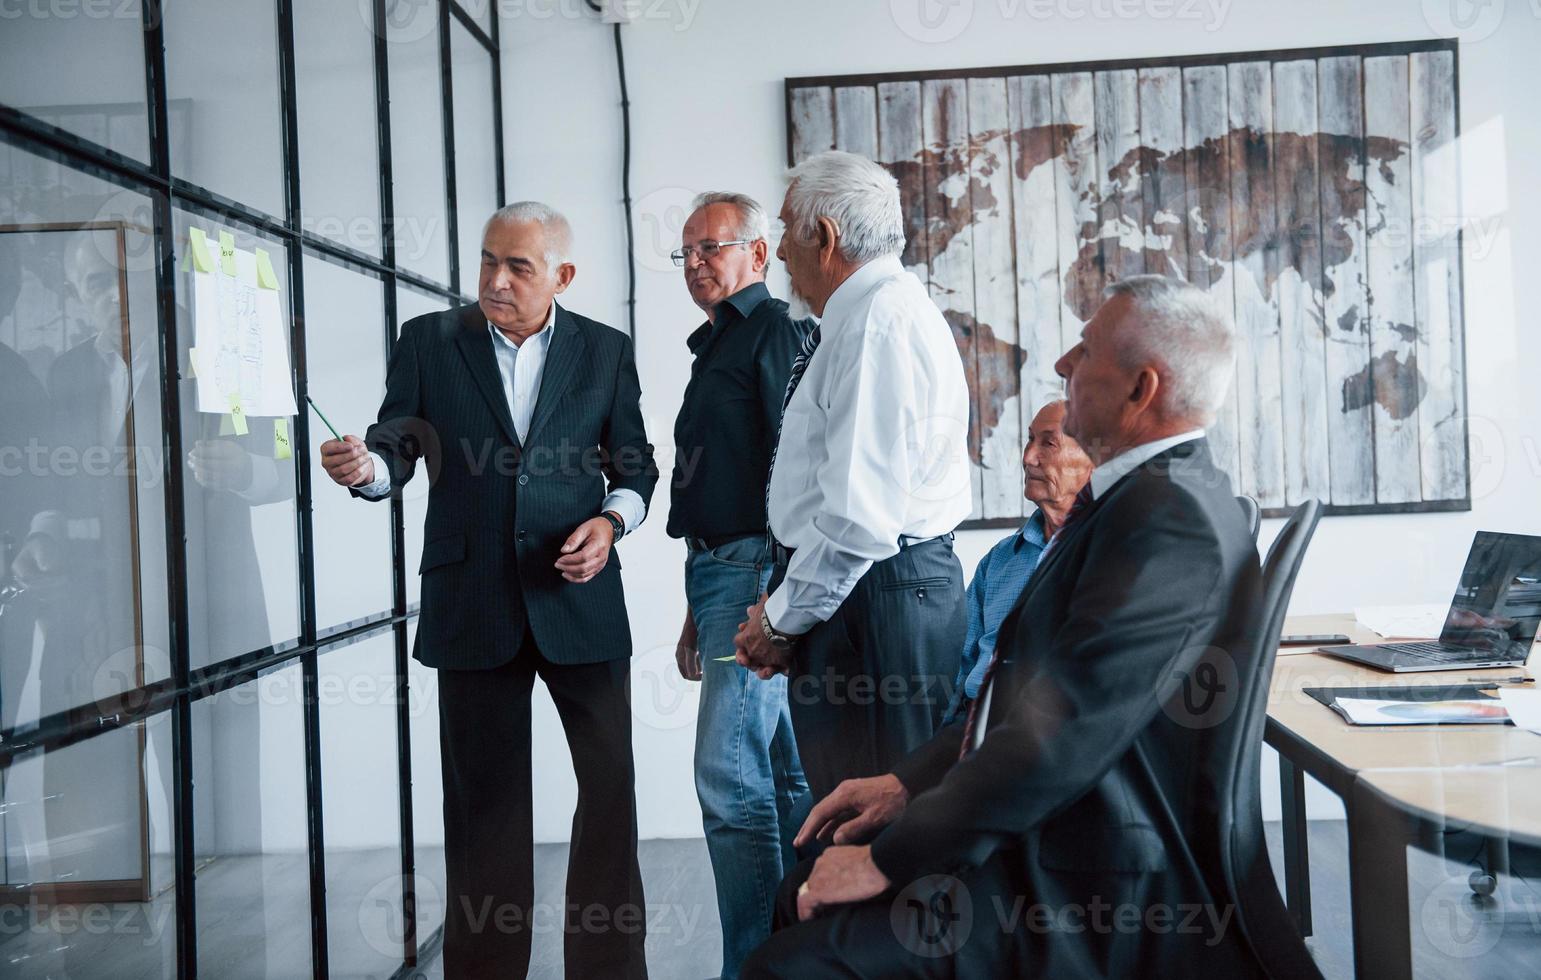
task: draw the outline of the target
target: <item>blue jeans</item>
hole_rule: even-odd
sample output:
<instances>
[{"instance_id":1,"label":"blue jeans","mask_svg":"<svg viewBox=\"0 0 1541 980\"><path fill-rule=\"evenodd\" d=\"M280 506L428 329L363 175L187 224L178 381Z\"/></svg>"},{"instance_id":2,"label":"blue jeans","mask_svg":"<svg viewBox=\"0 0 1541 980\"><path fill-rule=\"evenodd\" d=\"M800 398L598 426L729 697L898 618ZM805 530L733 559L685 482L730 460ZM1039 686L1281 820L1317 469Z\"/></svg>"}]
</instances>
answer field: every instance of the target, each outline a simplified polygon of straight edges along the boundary
<instances>
[{"instance_id":1,"label":"blue jeans","mask_svg":"<svg viewBox=\"0 0 1541 980\"><path fill-rule=\"evenodd\" d=\"M779 882L795 863L791 842L797 828L792 821L792 810L807 788L792 735L785 675L765 682L735 663L716 659L732 655L738 626L766 586L772 569L763 534L730 540L709 551L692 547L686 562L686 594L696 626L703 674L695 750L695 779L716 886L723 937L723 979L735 978L746 955L769 936Z\"/></svg>"}]
</instances>

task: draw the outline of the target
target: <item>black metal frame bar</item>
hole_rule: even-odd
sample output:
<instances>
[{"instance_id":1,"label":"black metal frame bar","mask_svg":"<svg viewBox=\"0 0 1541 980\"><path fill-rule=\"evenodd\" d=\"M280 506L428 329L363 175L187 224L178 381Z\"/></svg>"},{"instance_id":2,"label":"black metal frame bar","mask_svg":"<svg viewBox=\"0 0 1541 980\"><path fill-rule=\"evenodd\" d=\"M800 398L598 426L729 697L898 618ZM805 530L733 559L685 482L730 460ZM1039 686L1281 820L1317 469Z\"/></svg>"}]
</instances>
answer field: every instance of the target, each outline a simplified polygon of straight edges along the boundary
<instances>
[{"instance_id":1,"label":"black metal frame bar","mask_svg":"<svg viewBox=\"0 0 1541 980\"><path fill-rule=\"evenodd\" d=\"M505 201L499 24L495 16L490 35L454 0L437 2L450 281L446 284L397 266L389 98L389 47L385 0L373 0L373 48L382 250L378 258L306 230L302 227L293 0L275 0L284 187L283 216L269 214L171 174L163 0L144 0L141 17L150 151L149 163L131 158L7 105L0 104L0 142L147 196L152 204L159 339L170 663L170 676L94 703L75 706L14 729L0 731L0 769L25 756L51 752L166 713L172 722L177 971L181 979L198 976L191 713L194 703L284 666L299 664L303 678L312 965L317 978L328 975L325 860L317 663L320 654L391 631L399 697L397 708L398 792L405 931L400 973L437 949L441 930L420 941L417 935L408 686L408 631L418 607L407 602L403 505L391 501L392 601L391 610L322 630L318 628L311 476L306 465L296 466L296 533L301 595L301 635L194 670L190 647L176 287L175 209L201 212L281 243L287 260L292 367L297 400L303 406L307 388L304 306L304 258L308 254L380 279L388 353L399 333L397 290L403 285L453 304L461 301L454 135L451 23L456 20L492 59L492 104L498 201ZM294 417L294 443L303 450L310 445L309 413L303 410Z\"/></svg>"}]
</instances>

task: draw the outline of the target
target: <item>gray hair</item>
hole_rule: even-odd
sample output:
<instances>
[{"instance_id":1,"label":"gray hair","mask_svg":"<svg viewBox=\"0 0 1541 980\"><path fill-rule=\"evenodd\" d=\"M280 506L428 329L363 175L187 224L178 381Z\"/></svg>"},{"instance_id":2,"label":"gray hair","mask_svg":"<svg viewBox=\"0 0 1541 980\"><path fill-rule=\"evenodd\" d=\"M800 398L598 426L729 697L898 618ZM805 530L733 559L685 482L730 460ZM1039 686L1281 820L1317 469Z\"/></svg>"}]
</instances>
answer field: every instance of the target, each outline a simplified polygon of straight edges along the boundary
<instances>
[{"instance_id":1,"label":"gray hair","mask_svg":"<svg viewBox=\"0 0 1541 980\"><path fill-rule=\"evenodd\" d=\"M726 204L734 207L738 215L738 223L735 227L734 238L753 241L769 238L769 221L766 211L756 200L747 195L734 192L704 192L696 196L692 203L692 214L714 204Z\"/></svg>"},{"instance_id":2,"label":"gray hair","mask_svg":"<svg viewBox=\"0 0 1541 980\"><path fill-rule=\"evenodd\" d=\"M794 222L787 232L800 240L811 240L818 218L829 218L837 228L839 252L847 261L860 264L885 256L901 254L905 245L904 225L897 180L881 166L865 157L842 151L828 151L812 156L786 172L790 185L787 202Z\"/></svg>"},{"instance_id":3,"label":"gray hair","mask_svg":"<svg viewBox=\"0 0 1541 980\"><path fill-rule=\"evenodd\" d=\"M562 214L549 206L536 201L523 201L505 205L493 213L484 225L483 234L495 223L536 223L541 225L544 232L546 247L544 255L550 274L554 276L558 266L569 261L572 247L572 234L570 224Z\"/></svg>"},{"instance_id":4,"label":"gray hair","mask_svg":"<svg viewBox=\"0 0 1541 980\"><path fill-rule=\"evenodd\" d=\"M1106 288L1104 297L1128 296L1134 308L1118 345L1122 364L1130 369L1153 362L1167 394L1163 404L1167 415L1210 425L1225 399L1234 375L1234 328L1230 318L1207 292L1186 281L1147 273L1118 280Z\"/></svg>"}]
</instances>

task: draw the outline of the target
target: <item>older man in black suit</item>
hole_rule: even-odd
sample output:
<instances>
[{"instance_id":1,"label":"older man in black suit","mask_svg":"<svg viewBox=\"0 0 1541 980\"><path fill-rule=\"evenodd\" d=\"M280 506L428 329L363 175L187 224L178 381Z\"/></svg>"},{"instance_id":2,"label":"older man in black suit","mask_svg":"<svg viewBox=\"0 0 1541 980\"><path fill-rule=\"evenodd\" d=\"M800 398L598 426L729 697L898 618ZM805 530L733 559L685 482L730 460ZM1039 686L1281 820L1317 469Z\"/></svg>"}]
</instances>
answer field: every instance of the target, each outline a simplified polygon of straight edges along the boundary
<instances>
[{"instance_id":1,"label":"older man in black suit","mask_svg":"<svg viewBox=\"0 0 1541 980\"><path fill-rule=\"evenodd\" d=\"M525 201L495 213L484 228L478 303L406 322L391 359L379 420L365 435L322 443L323 462L334 481L369 499L398 494L422 458L432 481L425 524L421 618L415 657L439 671L448 897L445 937L445 974L459 978L523 976L529 965L533 902L530 695L536 675L546 683L563 722L579 785L565 901L566 967L570 976L645 977L643 893L636 853L634 778L627 685L631 640L614 542L641 523L658 476L639 410L640 391L631 344L625 334L561 308L554 300L574 279L567 220L547 206Z\"/></svg>"},{"instance_id":2,"label":"older man in black suit","mask_svg":"<svg viewBox=\"0 0 1541 980\"><path fill-rule=\"evenodd\" d=\"M1232 327L1201 290L1173 280L1144 275L1119 282L1057 369L1069 382L1065 428L1097 464L1085 489L1002 628L994 657L969 716L945 727L886 775L845 782L814 808L799 837L833 842L811 867L805 864L784 883L780 931L752 956L745 977L908 976L1266 976L1265 964L1231 916L1235 904L1212 860L1220 847L1205 830L1218 822L1206 763L1225 720L1193 718L1182 709L1181 681L1210 650L1243 652L1259 592L1258 558L1227 478L1213 464L1203 430L1223 400L1232 368ZM962 894L972 900L971 930L937 946L960 921ZM1175 927L1189 906L1197 913L1185 929ZM1151 924L1150 910L1165 911L1164 923Z\"/></svg>"}]
</instances>

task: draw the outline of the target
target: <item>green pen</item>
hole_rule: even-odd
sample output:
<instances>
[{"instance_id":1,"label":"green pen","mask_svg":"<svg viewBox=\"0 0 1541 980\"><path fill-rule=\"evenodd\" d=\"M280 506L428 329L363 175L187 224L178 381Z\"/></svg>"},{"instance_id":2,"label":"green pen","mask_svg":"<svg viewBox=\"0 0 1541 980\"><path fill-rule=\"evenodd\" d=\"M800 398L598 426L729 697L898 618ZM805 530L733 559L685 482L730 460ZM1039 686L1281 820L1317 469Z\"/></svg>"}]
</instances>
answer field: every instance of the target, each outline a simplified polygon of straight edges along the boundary
<instances>
[{"instance_id":1,"label":"green pen","mask_svg":"<svg viewBox=\"0 0 1541 980\"><path fill-rule=\"evenodd\" d=\"M335 439L339 441L344 441L343 437L339 434L319 408L307 394L306 398L307 402L316 413L331 432Z\"/></svg>"}]
</instances>

